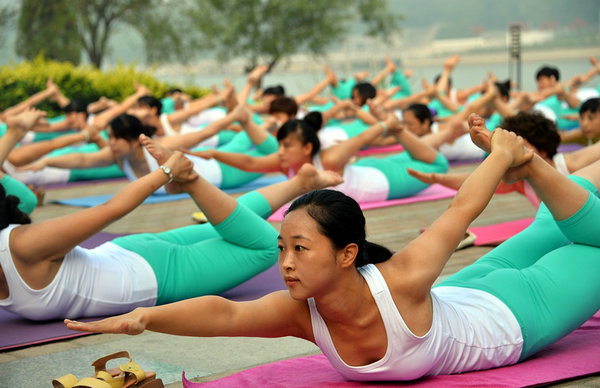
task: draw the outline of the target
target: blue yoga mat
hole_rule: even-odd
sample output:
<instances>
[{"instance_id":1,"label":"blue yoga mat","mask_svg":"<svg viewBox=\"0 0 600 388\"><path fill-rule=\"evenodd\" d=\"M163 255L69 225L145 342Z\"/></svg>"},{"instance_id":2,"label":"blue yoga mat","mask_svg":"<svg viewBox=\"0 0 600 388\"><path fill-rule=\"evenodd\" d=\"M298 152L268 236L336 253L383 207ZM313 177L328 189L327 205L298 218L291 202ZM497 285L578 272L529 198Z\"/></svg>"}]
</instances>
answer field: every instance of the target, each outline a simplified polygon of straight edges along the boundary
<instances>
[{"instance_id":1,"label":"blue yoga mat","mask_svg":"<svg viewBox=\"0 0 600 388\"><path fill-rule=\"evenodd\" d=\"M114 194L107 194L105 195L101 195L73 198L69 198L51 201L54 203L70 206L81 207L91 207L107 202ZM269 185L283 181L287 179L284 175L275 175L262 177L245 185L236 188L224 189L223 191L230 194L245 192L258 189ZM190 199L189 195L185 193L179 194L154 194L148 197L142 204L152 204L161 203L185 199Z\"/></svg>"}]
</instances>

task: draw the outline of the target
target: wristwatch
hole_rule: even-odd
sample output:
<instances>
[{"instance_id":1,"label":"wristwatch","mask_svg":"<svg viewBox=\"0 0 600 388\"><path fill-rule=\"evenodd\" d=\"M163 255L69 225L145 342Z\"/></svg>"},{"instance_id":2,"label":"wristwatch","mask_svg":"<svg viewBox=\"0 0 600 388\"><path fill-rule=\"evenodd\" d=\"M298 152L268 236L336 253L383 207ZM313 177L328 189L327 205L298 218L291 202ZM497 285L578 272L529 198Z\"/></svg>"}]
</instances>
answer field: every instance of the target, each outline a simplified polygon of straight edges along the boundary
<instances>
[{"instance_id":1,"label":"wristwatch","mask_svg":"<svg viewBox=\"0 0 600 388\"><path fill-rule=\"evenodd\" d=\"M170 168L170 167L164 165L160 165L160 169L169 177L169 179L168 183L171 183L174 179L173 173L172 172Z\"/></svg>"}]
</instances>

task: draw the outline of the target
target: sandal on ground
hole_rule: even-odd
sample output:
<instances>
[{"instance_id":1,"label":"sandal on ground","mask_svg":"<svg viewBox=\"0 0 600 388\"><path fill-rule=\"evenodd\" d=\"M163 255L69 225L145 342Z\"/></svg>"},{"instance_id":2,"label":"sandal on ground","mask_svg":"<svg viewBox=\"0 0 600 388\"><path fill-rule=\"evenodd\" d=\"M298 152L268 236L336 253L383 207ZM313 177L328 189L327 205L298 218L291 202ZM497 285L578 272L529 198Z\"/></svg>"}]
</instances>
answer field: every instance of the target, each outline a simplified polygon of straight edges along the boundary
<instances>
[{"instance_id":1,"label":"sandal on ground","mask_svg":"<svg viewBox=\"0 0 600 388\"><path fill-rule=\"evenodd\" d=\"M476 240L476 235L469 230L468 229L465 233L463 240L459 243L455 250L458 250L474 245L474 244Z\"/></svg>"},{"instance_id":2,"label":"sandal on ground","mask_svg":"<svg viewBox=\"0 0 600 388\"><path fill-rule=\"evenodd\" d=\"M156 372L146 372L136 363L131 358L127 351L121 351L101 358L92 363L95 369L95 377L89 377L78 381L74 375L69 374L52 381L54 388L126 388L130 387L135 388L165 388L161 379L156 379ZM129 362L122 365L118 368L106 370L106 363L110 360L119 358L128 358Z\"/></svg>"},{"instance_id":3,"label":"sandal on ground","mask_svg":"<svg viewBox=\"0 0 600 388\"><path fill-rule=\"evenodd\" d=\"M192 213L192 219L198 223L202 224L208 222L208 220L206 216L203 212L199 211Z\"/></svg>"}]
</instances>

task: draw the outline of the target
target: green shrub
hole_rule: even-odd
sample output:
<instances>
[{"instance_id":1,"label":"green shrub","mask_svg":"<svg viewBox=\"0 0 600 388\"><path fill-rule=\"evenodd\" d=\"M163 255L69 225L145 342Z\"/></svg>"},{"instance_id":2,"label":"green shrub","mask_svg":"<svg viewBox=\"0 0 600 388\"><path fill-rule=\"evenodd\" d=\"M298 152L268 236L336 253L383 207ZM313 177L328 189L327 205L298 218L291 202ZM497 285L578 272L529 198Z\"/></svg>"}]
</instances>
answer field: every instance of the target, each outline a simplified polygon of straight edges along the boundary
<instances>
[{"instance_id":1,"label":"green shrub","mask_svg":"<svg viewBox=\"0 0 600 388\"><path fill-rule=\"evenodd\" d=\"M103 96L120 101L135 92L135 83L144 84L157 97L163 97L167 90L178 86L185 92L196 98L206 94L209 90L196 87L184 87L159 81L149 73L143 73L135 70L133 66L120 65L114 69L103 72L91 67L81 66L74 67L70 62L56 62L39 56L35 60L6 65L0 68L0 110L16 105L36 93L46 88L46 83L49 78L53 79L66 97L71 98L76 98L91 102L95 101ZM62 114L59 107L52 102L46 101L37 107L48 112L50 117Z\"/></svg>"}]
</instances>

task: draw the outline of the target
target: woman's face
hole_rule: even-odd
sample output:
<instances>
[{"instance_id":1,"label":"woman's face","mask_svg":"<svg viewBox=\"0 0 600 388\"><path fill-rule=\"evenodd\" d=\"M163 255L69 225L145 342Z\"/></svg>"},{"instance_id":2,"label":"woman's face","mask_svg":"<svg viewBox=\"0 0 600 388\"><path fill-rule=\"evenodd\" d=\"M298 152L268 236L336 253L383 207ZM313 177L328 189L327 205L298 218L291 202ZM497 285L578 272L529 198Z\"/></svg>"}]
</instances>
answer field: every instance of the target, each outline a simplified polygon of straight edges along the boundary
<instances>
[{"instance_id":1,"label":"woman's face","mask_svg":"<svg viewBox=\"0 0 600 388\"><path fill-rule=\"evenodd\" d=\"M137 118L141 122L146 125L148 125L152 119L152 118L157 116L156 113L156 109L150 107L146 105L138 104L128 110L127 113Z\"/></svg>"},{"instance_id":2,"label":"woman's face","mask_svg":"<svg viewBox=\"0 0 600 388\"><path fill-rule=\"evenodd\" d=\"M595 112L587 111L580 115L580 125L583 135L588 139L592 139L600 136L600 111Z\"/></svg>"},{"instance_id":3,"label":"woman's face","mask_svg":"<svg viewBox=\"0 0 600 388\"><path fill-rule=\"evenodd\" d=\"M109 128L109 138L108 143L111 150L114 156L122 158L131 155L135 150L135 145L131 142L125 139L121 138L117 138L115 137L111 128Z\"/></svg>"},{"instance_id":4,"label":"woman's face","mask_svg":"<svg viewBox=\"0 0 600 388\"><path fill-rule=\"evenodd\" d=\"M312 143L303 144L295 133L291 133L279 142L278 154L280 165L283 169L291 168L297 171L303 164L311 161Z\"/></svg>"},{"instance_id":5,"label":"woman's face","mask_svg":"<svg viewBox=\"0 0 600 388\"><path fill-rule=\"evenodd\" d=\"M422 136L430 132L430 124L428 120L423 121L425 122L420 122L412 110L407 110L403 112L403 122L404 128L408 130L418 136Z\"/></svg>"},{"instance_id":6,"label":"woman's face","mask_svg":"<svg viewBox=\"0 0 600 388\"><path fill-rule=\"evenodd\" d=\"M287 214L281 226L280 235L278 239L279 251L279 269L292 298L300 301L310 297L318 297L328 291L335 282L339 268L336 259L337 255L332 243L327 237L320 233L318 223L303 209L298 209Z\"/></svg>"}]
</instances>

